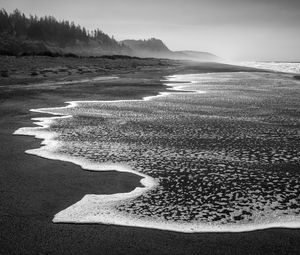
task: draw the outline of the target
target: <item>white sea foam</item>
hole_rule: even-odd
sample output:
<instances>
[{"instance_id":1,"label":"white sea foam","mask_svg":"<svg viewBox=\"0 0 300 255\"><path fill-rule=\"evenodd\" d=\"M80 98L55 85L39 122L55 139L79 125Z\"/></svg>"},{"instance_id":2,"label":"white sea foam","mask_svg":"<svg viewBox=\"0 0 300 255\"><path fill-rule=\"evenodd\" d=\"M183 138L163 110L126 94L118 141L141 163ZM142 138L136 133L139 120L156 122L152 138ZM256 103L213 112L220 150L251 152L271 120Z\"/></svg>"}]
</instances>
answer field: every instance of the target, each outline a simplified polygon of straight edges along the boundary
<instances>
[{"instance_id":1,"label":"white sea foam","mask_svg":"<svg viewBox=\"0 0 300 255\"><path fill-rule=\"evenodd\" d=\"M263 221L246 224L230 224L222 225L212 224L207 224L196 222L169 222L153 217L147 217L141 218L115 209L120 204L132 200L154 188L158 185L158 181L151 177L142 173L132 170L130 166L123 164L109 163L96 163L86 159L72 156L67 156L56 152L61 145L56 139L59 134L45 130L56 120L63 118L72 118L72 116L61 113L57 113L57 110L76 107L82 103L112 103L128 101L148 101L160 97L165 97L173 93L184 91L189 91L192 93L206 93L203 91L189 89L190 85L197 81L191 81L184 83L171 83L181 81L182 82L191 79L192 75L177 75L167 77L166 85L170 87L170 92L162 92L155 96L144 97L140 100L91 101L75 101L67 102L67 106L62 107L34 109L30 111L60 115L55 117L35 118L33 120L37 127L27 127L18 129L14 134L23 135L30 135L43 140L42 145L39 149L27 150L26 153L37 155L45 158L66 161L79 165L84 169L95 171L103 171L114 170L122 172L128 172L136 174L142 177L141 182L144 187L139 187L128 193L122 193L110 195L104 195L86 194L80 201L58 213L54 217L53 222L58 223L97 223L139 227L151 228L189 233L200 232L236 232L249 231L274 227L279 227L300 228L300 221L294 216L279 216L268 222Z\"/></svg>"},{"instance_id":2,"label":"white sea foam","mask_svg":"<svg viewBox=\"0 0 300 255\"><path fill-rule=\"evenodd\" d=\"M89 202L89 196L90 196L100 203L108 203L110 204L117 201L123 201L127 199L132 199L156 187L157 182L154 178L133 170L128 165L106 162L108 163L97 163L81 158L63 155L56 152L56 149L60 147L61 143L54 139L60 135L46 130L55 120L68 118L72 118L72 115L65 115L54 110L61 109L72 108L77 106L81 103L100 103L98 102L113 103L127 101L148 101L154 98L168 96L173 92L161 92L155 96L147 96L140 100L123 100L101 101L72 101L66 102L68 106L49 108L30 109L33 112L44 113L56 115L60 115L62 116L48 117L32 118L33 122L38 127L21 127L12 134L19 135L24 135L33 136L38 139L43 139L41 143L42 147L25 151L26 153L39 156L44 158L71 162L80 166L84 169L94 171L116 171L133 173L142 177L143 177L140 182L144 187L142 188L138 187L131 192L112 195L86 195ZM167 86L170 86L169 90L178 91L184 90L184 89L184 85L178 86L178 84L168 83ZM53 220L55 222L63 222L59 220L59 215L64 214L69 211L69 207L67 209L56 215ZM101 223L113 224L99 218L98 222ZM206 93L203 91L185 90L185 91L200 93ZM171 76L167 79L172 81L172 77L176 81L177 76ZM84 210L87 215L89 210ZM87 80L80 80L84 82ZM73 218L70 222L74 220Z\"/></svg>"},{"instance_id":3,"label":"white sea foam","mask_svg":"<svg viewBox=\"0 0 300 255\"><path fill-rule=\"evenodd\" d=\"M55 215L53 222L58 223L79 223L83 224L88 223L107 224L127 226L147 228L189 233L206 232L238 232L253 231L255 230L279 227L298 228L300 227L300 222L294 217L289 217L285 216L284 218L276 217L273 222L265 222L246 224L228 224L224 225L210 224L202 224L196 221L188 223L182 222L173 222L163 221L160 219L156 219L152 217L142 218L135 217L129 214L125 214L115 209L118 204L126 202L126 200L130 200L143 193L145 190L136 190L133 192L125 194L103 195L86 195L78 202Z\"/></svg>"}]
</instances>

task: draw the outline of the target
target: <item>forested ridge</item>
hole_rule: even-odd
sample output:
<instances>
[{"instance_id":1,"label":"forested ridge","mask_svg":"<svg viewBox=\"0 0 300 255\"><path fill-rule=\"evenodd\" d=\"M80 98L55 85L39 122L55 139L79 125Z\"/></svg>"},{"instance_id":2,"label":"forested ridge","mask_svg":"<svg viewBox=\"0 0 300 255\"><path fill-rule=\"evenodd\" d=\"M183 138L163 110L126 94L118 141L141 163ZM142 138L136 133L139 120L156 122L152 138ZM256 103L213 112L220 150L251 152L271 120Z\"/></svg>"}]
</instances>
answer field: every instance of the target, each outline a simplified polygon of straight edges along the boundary
<instances>
[{"instance_id":1,"label":"forested ridge","mask_svg":"<svg viewBox=\"0 0 300 255\"><path fill-rule=\"evenodd\" d=\"M217 61L218 57L208 52L186 51L171 51L161 40L154 38L146 40L126 40L119 42L99 29L89 30L72 22L64 20L58 20L52 16L37 17L36 15L31 15L27 16L23 13L16 9L12 13L8 13L5 9L0 9L0 55L11 55L15 56L34 55L61 56L89 56L96 57L106 55L123 55L147 58L147 57L177 59L184 59L200 61Z\"/></svg>"},{"instance_id":2,"label":"forested ridge","mask_svg":"<svg viewBox=\"0 0 300 255\"><path fill-rule=\"evenodd\" d=\"M4 9L0 9L0 52L3 54L8 53L13 54L36 53L48 50L64 51L64 49L69 47L69 51L76 51L76 48L83 48L91 50L93 49L93 55L111 53L122 53L123 50L128 53L129 49L122 43L117 42L114 38L97 29L90 31L73 22L65 21L66 20L59 21L52 16L37 17L36 15L31 15L28 17L23 13L18 10L9 13Z\"/></svg>"}]
</instances>

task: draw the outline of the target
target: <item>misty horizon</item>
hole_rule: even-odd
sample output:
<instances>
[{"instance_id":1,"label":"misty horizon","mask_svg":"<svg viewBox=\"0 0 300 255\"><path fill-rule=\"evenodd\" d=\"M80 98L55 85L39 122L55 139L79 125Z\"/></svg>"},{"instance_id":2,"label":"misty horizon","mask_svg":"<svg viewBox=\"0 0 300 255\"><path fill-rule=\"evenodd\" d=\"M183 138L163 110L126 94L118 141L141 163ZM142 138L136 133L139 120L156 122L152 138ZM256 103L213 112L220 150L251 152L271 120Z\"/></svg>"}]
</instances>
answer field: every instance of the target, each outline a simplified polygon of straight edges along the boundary
<instances>
[{"instance_id":1,"label":"misty horizon","mask_svg":"<svg viewBox=\"0 0 300 255\"><path fill-rule=\"evenodd\" d=\"M56 0L50 1L40 1L0 0L1 6L9 12L18 9L27 15L31 14L39 16L51 15L60 20L72 21L90 30L98 28L119 41L127 39L141 40L151 38L157 38L162 40L170 50L176 51L181 50L191 50L209 52L228 60L245 61L300 61L300 55L298 48L300 37L297 33L300 23L300 2L293 0L282 2L276 0L272 1L258 1L254 0L248 1L229 0L223 1L208 1L204 0L198 1L191 0L184 3L180 1L164 1L163 3L156 1L149 2L132 0L126 3L116 0L110 2L89 0L83 3L78 1L65 1L61 3Z\"/></svg>"}]
</instances>

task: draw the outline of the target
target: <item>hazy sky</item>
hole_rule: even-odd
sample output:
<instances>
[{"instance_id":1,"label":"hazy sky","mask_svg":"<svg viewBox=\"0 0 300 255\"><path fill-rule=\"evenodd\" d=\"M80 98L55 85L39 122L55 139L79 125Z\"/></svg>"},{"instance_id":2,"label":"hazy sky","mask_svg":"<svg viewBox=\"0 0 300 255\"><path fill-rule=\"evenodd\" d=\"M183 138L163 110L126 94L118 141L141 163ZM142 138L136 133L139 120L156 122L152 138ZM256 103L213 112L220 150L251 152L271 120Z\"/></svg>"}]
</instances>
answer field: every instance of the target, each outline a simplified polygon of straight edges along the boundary
<instances>
[{"instance_id":1,"label":"hazy sky","mask_svg":"<svg viewBox=\"0 0 300 255\"><path fill-rule=\"evenodd\" d=\"M143 39L153 37L162 39L171 50L183 50L187 49L212 52L222 57L237 60L287 60L300 61L300 0L106 0L0 0L0 6L10 11L17 8L26 14L53 15L59 19L74 21L90 29L99 28L110 35L114 35L117 40L130 39Z\"/></svg>"}]
</instances>

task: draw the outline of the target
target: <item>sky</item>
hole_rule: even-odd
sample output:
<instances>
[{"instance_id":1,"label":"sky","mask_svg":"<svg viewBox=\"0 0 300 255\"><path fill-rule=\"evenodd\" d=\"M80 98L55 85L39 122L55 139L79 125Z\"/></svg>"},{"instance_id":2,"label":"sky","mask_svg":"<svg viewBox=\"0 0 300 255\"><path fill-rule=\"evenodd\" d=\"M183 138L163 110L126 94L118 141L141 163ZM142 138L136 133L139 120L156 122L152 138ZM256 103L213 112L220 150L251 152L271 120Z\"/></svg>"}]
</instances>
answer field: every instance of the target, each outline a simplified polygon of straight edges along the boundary
<instances>
[{"instance_id":1,"label":"sky","mask_svg":"<svg viewBox=\"0 0 300 255\"><path fill-rule=\"evenodd\" d=\"M187 50L208 51L229 60L244 61L260 60L275 61L300 61L300 0L146 0L50 0L0 0L0 8L5 8L8 12L17 8L26 14L35 14L39 16L52 15L59 19L72 21L89 29L99 28L106 33L118 40L131 39L145 39L154 37L162 40L172 50Z\"/></svg>"}]
</instances>

